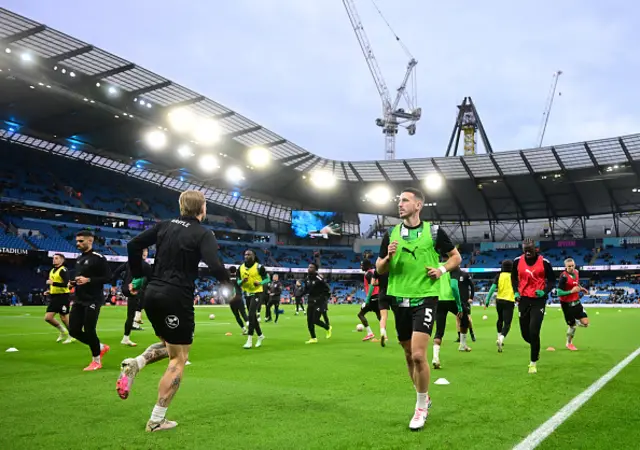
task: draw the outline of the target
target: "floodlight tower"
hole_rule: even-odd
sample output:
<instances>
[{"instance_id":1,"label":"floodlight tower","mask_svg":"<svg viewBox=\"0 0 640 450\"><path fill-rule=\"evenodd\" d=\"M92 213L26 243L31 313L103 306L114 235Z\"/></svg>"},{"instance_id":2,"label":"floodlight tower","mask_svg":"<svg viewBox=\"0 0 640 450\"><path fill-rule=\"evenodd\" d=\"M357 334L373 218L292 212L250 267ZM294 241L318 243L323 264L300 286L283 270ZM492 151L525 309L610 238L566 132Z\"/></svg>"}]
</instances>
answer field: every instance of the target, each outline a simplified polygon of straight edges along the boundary
<instances>
[{"instance_id":1,"label":"floodlight tower","mask_svg":"<svg viewBox=\"0 0 640 450\"><path fill-rule=\"evenodd\" d=\"M416 135L416 122L421 119L421 109L417 105L417 98L415 72L416 61L401 42L396 34L396 40L401 43L410 60L407 66L404 78L400 86L397 90L395 100L392 99L387 86L360 19L353 0L343 0L343 4L346 10L370 71L373 77L382 102L382 118L376 119L376 125L382 128L385 139L385 159L390 160L395 159L395 148L396 136L400 126L406 128L410 136ZM404 98L407 107L400 107L400 102ZM411 90L407 91L407 84L411 83Z\"/></svg>"}]
</instances>

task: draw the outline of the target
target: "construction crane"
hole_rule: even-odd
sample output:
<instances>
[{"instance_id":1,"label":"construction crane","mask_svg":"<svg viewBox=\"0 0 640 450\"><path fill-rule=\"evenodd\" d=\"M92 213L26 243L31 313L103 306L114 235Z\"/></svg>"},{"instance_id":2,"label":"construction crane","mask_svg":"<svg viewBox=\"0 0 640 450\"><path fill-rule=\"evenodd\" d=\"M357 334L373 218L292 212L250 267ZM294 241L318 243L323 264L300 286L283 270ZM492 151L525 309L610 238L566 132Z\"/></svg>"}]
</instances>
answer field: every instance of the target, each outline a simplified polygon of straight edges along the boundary
<instances>
[{"instance_id":1,"label":"construction crane","mask_svg":"<svg viewBox=\"0 0 640 450\"><path fill-rule=\"evenodd\" d=\"M538 147L542 147L543 141L554 100L558 82L560 76L563 72L559 70L554 73L545 108L543 115L542 122L539 134L538 143L537 141Z\"/></svg>"},{"instance_id":2,"label":"construction crane","mask_svg":"<svg viewBox=\"0 0 640 450\"><path fill-rule=\"evenodd\" d=\"M390 93L368 39L353 0L342 0L363 53L369 69L373 77L382 102L382 118L377 118L375 124L381 128L385 137L385 159L390 160L395 159L396 136L400 126L406 128L410 137L416 133L416 123L421 117L421 108L417 107L416 83L414 70L417 62L411 55L394 31L395 38L402 46L410 58L403 81L397 90L395 99L392 101ZM407 93L407 84L411 81L412 90ZM406 107L399 107L402 98L406 103ZM380 10L373 2L379 14L384 18ZM393 31L385 18L388 27Z\"/></svg>"}]
</instances>

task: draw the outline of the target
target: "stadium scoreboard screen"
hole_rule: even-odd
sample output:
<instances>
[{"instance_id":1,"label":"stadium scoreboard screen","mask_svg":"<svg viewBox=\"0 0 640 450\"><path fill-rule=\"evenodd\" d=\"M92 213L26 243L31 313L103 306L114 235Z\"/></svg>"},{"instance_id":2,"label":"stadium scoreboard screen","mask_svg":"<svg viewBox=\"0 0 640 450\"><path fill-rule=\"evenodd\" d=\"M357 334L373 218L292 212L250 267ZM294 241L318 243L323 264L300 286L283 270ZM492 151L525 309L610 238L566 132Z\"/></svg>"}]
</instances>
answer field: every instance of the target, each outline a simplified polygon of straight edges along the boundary
<instances>
[{"instance_id":1,"label":"stadium scoreboard screen","mask_svg":"<svg viewBox=\"0 0 640 450\"><path fill-rule=\"evenodd\" d=\"M294 235L299 238L315 238L328 239L332 236L340 236L342 233L342 225L343 219L342 214L334 212L318 211L293 210L291 218L291 228Z\"/></svg>"}]
</instances>

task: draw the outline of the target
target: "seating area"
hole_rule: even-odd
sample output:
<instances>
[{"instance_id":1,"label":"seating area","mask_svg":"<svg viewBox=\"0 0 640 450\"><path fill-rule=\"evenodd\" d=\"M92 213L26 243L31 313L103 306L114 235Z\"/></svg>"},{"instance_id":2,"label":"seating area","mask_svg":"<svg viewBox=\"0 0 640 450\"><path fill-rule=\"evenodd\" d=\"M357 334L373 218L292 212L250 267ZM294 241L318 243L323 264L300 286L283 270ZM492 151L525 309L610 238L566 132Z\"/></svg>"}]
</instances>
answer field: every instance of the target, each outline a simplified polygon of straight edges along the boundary
<instances>
[{"instance_id":1,"label":"seating area","mask_svg":"<svg viewBox=\"0 0 640 450\"><path fill-rule=\"evenodd\" d=\"M178 198L178 192L158 187L146 182L128 177L119 173L97 168L84 162L53 155L40 151L11 144L0 142L0 157L3 163L0 172L0 196L94 210L136 215L156 219L175 217ZM224 220L214 223L217 228L240 228L242 224L237 224L221 210L209 205L209 214L223 216Z\"/></svg>"}]
</instances>

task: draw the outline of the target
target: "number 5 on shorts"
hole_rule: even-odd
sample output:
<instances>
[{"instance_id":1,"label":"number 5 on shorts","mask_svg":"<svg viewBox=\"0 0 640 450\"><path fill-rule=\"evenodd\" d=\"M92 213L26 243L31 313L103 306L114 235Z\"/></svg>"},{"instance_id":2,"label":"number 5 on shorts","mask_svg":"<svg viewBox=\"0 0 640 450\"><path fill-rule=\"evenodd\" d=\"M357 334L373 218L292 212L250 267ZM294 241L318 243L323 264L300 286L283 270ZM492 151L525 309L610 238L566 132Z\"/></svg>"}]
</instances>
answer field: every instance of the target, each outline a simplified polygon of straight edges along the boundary
<instances>
[{"instance_id":1,"label":"number 5 on shorts","mask_svg":"<svg viewBox=\"0 0 640 450\"><path fill-rule=\"evenodd\" d=\"M425 308L425 312L423 324L426 326L429 326L432 322L433 321L432 312L433 310L430 308Z\"/></svg>"}]
</instances>

